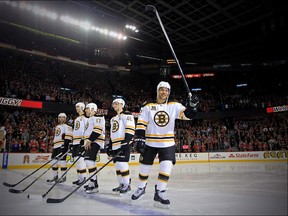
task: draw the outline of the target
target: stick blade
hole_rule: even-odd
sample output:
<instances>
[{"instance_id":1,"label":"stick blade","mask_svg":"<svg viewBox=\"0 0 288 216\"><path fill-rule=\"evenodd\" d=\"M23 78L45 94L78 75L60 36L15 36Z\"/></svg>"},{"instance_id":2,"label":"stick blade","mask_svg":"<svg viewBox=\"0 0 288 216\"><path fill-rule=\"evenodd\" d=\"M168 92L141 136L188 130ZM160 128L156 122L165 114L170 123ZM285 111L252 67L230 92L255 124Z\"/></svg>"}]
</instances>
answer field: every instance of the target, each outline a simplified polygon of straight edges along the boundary
<instances>
[{"instance_id":1,"label":"stick blade","mask_svg":"<svg viewBox=\"0 0 288 216\"><path fill-rule=\"evenodd\" d=\"M46 201L46 203L60 203L64 201L64 199L60 199L48 198Z\"/></svg>"},{"instance_id":2,"label":"stick blade","mask_svg":"<svg viewBox=\"0 0 288 216\"><path fill-rule=\"evenodd\" d=\"M10 190L9 188L9 192L14 193L22 193L23 191L24 190L19 190L11 188Z\"/></svg>"},{"instance_id":3,"label":"stick blade","mask_svg":"<svg viewBox=\"0 0 288 216\"><path fill-rule=\"evenodd\" d=\"M13 187L17 184L11 184L4 182L3 181L3 185L9 187Z\"/></svg>"},{"instance_id":4,"label":"stick blade","mask_svg":"<svg viewBox=\"0 0 288 216\"><path fill-rule=\"evenodd\" d=\"M151 11L155 12L156 8L152 5L146 5L145 7L145 11Z\"/></svg>"}]
</instances>

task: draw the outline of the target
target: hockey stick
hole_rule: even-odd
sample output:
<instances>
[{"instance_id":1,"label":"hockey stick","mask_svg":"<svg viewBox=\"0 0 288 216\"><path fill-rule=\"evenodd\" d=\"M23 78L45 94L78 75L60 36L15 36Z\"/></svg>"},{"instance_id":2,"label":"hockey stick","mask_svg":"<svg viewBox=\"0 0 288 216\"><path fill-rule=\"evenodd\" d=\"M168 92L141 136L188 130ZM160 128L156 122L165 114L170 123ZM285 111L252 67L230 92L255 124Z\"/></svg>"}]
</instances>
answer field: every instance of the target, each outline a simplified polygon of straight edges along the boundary
<instances>
[{"instance_id":1,"label":"hockey stick","mask_svg":"<svg viewBox=\"0 0 288 216\"><path fill-rule=\"evenodd\" d=\"M57 199L58 198L49 198L45 201L48 203L60 203L64 201L69 197L76 191L86 183L94 176L110 163L112 161L121 153L123 152L121 151L120 151L115 155L107 162L98 170L92 175L83 182L67 195L65 197Z\"/></svg>"},{"instance_id":2,"label":"hockey stick","mask_svg":"<svg viewBox=\"0 0 288 216\"><path fill-rule=\"evenodd\" d=\"M146 5L145 10L146 11L151 11L155 12L156 15L161 27L164 34L166 38L171 50L178 67L179 70L182 76L182 79L186 88L187 92L190 96L191 98L192 94L189 87L183 72L178 59L175 53L171 43L165 29L163 24L162 23L161 19L155 6L151 5Z\"/></svg>"},{"instance_id":3,"label":"hockey stick","mask_svg":"<svg viewBox=\"0 0 288 216\"><path fill-rule=\"evenodd\" d=\"M80 154L82 155L78 157L71 165L61 176L48 190L45 194L41 195L27 195L27 198L30 199L34 199L45 198L47 195L58 183L68 172L76 163L81 157L82 156L84 155L85 151L84 151Z\"/></svg>"},{"instance_id":4,"label":"hockey stick","mask_svg":"<svg viewBox=\"0 0 288 216\"><path fill-rule=\"evenodd\" d=\"M9 192L14 193L22 193L26 190L38 180L46 173L57 163L68 153L68 151L59 158L57 158L57 161L56 161L44 172L33 181L25 188L21 190L19 190L12 188L9 189ZM55 156L54 160L56 158Z\"/></svg>"},{"instance_id":5,"label":"hockey stick","mask_svg":"<svg viewBox=\"0 0 288 216\"><path fill-rule=\"evenodd\" d=\"M49 163L54 159L57 157L58 157L63 153L58 154L55 158L54 158L48 161L40 167L34 171L24 178L17 183L13 184L8 184L10 183L3 182L3 185L9 187L14 187L19 184L32 175L42 168Z\"/></svg>"}]
</instances>

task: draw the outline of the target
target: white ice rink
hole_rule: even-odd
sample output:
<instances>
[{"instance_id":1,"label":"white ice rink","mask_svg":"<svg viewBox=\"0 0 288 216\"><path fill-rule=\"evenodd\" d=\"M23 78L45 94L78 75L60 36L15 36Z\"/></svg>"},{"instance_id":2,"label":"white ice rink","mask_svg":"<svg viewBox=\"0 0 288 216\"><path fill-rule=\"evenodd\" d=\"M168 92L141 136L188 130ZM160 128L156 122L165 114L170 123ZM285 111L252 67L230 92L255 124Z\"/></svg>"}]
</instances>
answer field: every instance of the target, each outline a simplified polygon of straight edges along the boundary
<instances>
[{"instance_id":1,"label":"white ice rink","mask_svg":"<svg viewBox=\"0 0 288 216\"><path fill-rule=\"evenodd\" d=\"M0 193L1 191L0 212L1 215L287 215L287 163L284 162L280 163L273 162L265 163L256 162L231 163L214 163L176 164L171 175L166 193L171 202L170 209L161 209L153 207L154 186L158 175L159 164L153 165L149 178L145 196L140 200L131 202L131 194L126 196L121 197L112 193L111 189L118 185L115 173L115 168L109 165L99 172L98 178L99 188L99 193L87 194L84 192L82 187L62 203L46 203L46 198L61 198L65 196L75 188L72 185L72 181L76 180L76 172L73 167L68 173L68 179L66 183L55 186L46 197L32 200L27 198L27 194L37 195L41 195L46 193L53 184L46 184L46 179L51 177L52 173L49 171L24 192L20 194L14 194L9 192L9 187L4 186L3 182L14 184L18 182L36 169L8 170L0 170ZM21 183L14 187L14 189L23 189L37 177L47 169L42 169ZM139 166L131 166L130 171L132 179L132 192L135 192Z\"/></svg>"}]
</instances>

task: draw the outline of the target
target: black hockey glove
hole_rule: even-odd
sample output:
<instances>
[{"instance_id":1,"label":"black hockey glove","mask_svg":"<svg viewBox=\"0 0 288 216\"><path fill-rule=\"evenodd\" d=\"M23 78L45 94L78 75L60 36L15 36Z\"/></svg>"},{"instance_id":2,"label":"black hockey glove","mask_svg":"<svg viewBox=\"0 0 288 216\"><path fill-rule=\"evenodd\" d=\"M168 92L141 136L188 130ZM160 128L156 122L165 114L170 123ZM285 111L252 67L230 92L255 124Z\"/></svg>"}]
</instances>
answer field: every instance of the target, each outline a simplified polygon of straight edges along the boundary
<instances>
[{"instance_id":1,"label":"black hockey glove","mask_svg":"<svg viewBox=\"0 0 288 216\"><path fill-rule=\"evenodd\" d=\"M61 136L62 140L66 139L65 138L65 134L64 132Z\"/></svg>"},{"instance_id":2,"label":"black hockey glove","mask_svg":"<svg viewBox=\"0 0 288 216\"><path fill-rule=\"evenodd\" d=\"M80 142L80 146L83 147L84 145L84 139L81 139Z\"/></svg>"},{"instance_id":3,"label":"black hockey glove","mask_svg":"<svg viewBox=\"0 0 288 216\"><path fill-rule=\"evenodd\" d=\"M187 101L186 107L187 106L188 106L194 110L192 111L197 111L197 110L199 106L199 98L197 96L190 94L188 94Z\"/></svg>"},{"instance_id":4,"label":"black hockey glove","mask_svg":"<svg viewBox=\"0 0 288 216\"><path fill-rule=\"evenodd\" d=\"M146 146L145 142L146 143L145 139L141 138L138 138L134 140L135 146L135 148L138 153L143 154L145 151Z\"/></svg>"},{"instance_id":5,"label":"black hockey glove","mask_svg":"<svg viewBox=\"0 0 288 216\"><path fill-rule=\"evenodd\" d=\"M125 143L123 143L122 142L121 147L122 152L127 152L129 149L129 144Z\"/></svg>"}]
</instances>

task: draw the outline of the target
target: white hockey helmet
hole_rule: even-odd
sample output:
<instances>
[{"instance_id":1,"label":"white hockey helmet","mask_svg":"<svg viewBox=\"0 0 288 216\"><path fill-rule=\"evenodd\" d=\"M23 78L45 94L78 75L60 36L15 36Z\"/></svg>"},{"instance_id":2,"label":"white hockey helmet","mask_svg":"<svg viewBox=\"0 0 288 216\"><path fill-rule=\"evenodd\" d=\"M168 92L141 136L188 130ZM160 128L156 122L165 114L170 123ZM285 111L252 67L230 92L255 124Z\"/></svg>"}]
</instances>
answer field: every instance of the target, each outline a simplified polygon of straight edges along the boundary
<instances>
[{"instance_id":1,"label":"white hockey helmet","mask_svg":"<svg viewBox=\"0 0 288 216\"><path fill-rule=\"evenodd\" d=\"M81 110L85 110L85 104L83 102L79 102L77 103L76 103L75 107L79 106L81 109Z\"/></svg>"},{"instance_id":2,"label":"white hockey helmet","mask_svg":"<svg viewBox=\"0 0 288 216\"><path fill-rule=\"evenodd\" d=\"M122 105L124 109L125 103L125 101L124 100L120 98L117 98L113 100L112 104L116 102L117 102L121 104L122 104Z\"/></svg>"},{"instance_id":3,"label":"white hockey helmet","mask_svg":"<svg viewBox=\"0 0 288 216\"><path fill-rule=\"evenodd\" d=\"M88 107L91 111L92 108L93 110L96 114L97 110L97 105L94 103L88 103L86 106L87 109Z\"/></svg>"},{"instance_id":4,"label":"white hockey helmet","mask_svg":"<svg viewBox=\"0 0 288 216\"><path fill-rule=\"evenodd\" d=\"M164 87L170 90L169 91L170 93L171 88L170 84L168 82L162 81L157 85L157 93L161 87Z\"/></svg>"},{"instance_id":5,"label":"white hockey helmet","mask_svg":"<svg viewBox=\"0 0 288 216\"><path fill-rule=\"evenodd\" d=\"M66 114L64 113L60 113L58 116L58 118L61 117L67 118Z\"/></svg>"}]
</instances>

